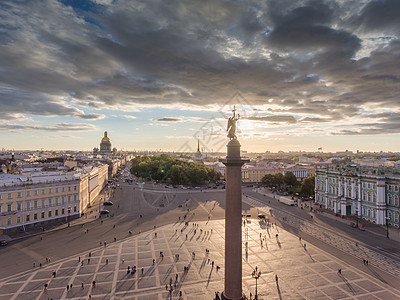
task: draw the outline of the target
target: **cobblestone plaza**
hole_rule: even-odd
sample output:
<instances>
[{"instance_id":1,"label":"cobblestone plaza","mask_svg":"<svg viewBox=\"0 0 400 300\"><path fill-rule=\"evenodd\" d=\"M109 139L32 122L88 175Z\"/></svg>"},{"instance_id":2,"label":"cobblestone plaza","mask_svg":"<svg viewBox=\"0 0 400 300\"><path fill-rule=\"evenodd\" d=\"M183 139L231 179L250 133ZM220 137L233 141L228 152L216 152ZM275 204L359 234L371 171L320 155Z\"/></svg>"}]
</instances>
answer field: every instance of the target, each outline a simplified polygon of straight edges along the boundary
<instances>
[{"instance_id":1,"label":"cobblestone plaza","mask_svg":"<svg viewBox=\"0 0 400 300\"><path fill-rule=\"evenodd\" d=\"M165 226L96 248L89 252L35 268L30 271L3 279L0 284L0 299L166 299L213 299L216 291L223 292L224 258L224 220L215 220L208 222L190 223L186 227L183 221ZM255 280L251 274L256 265L262 274L258 282L258 291L259 299L400 299L400 292L392 288L388 285L310 244L307 244L292 234L279 228L251 219L243 228L243 291L247 297L255 294ZM136 266L136 272L127 274L128 267ZM67 290L67 284L73 287ZM188 266L188 272L183 270ZM56 272L55 278L52 271Z\"/></svg>"}]
</instances>

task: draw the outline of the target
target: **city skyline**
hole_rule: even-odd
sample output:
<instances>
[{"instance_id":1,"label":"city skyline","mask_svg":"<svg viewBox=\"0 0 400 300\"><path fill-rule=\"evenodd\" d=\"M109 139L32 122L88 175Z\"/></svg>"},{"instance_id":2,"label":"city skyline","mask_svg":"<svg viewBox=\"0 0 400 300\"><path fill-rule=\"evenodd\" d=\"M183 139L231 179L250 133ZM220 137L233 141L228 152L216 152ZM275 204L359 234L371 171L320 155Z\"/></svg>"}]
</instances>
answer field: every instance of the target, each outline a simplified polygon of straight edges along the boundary
<instances>
[{"instance_id":1,"label":"city skyline","mask_svg":"<svg viewBox=\"0 0 400 300\"><path fill-rule=\"evenodd\" d=\"M113 148L128 150L196 151L198 138L206 151L225 151L226 137L226 118L236 104L241 115L238 125L238 137L246 151L253 152L302 150L317 151L321 146L324 151L398 151L400 144L399 60L400 4L396 1L201 1L148 1L144 2L100 0L86 1L2 1L0 24L0 134L5 149L90 150L99 146L104 130L108 132Z\"/></svg>"}]
</instances>

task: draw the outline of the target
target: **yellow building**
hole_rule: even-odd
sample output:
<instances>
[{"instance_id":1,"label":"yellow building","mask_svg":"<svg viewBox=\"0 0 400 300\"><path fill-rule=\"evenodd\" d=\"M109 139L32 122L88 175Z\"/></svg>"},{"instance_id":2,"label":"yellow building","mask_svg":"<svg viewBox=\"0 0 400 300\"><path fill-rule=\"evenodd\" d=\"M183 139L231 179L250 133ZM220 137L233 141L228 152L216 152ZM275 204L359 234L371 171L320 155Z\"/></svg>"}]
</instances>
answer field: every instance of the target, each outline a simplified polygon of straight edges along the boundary
<instances>
[{"instance_id":1,"label":"yellow building","mask_svg":"<svg viewBox=\"0 0 400 300\"><path fill-rule=\"evenodd\" d=\"M281 169L277 167L273 166L259 166L261 167L246 165L242 167L242 182L247 183L261 183L262 179L265 175L270 174L274 175L278 173L281 173Z\"/></svg>"},{"instance_id":2,"label":"yellow building","mask_svg":"<svg viewBox=\"0 0 400 300\"><path fill-rule=\"evenodd\" d=\"M12 230L24 229L30 227L41 226L49 222L64 221L79 217L82 212L86 209L87 205L97 197L102 189L106 185L108 178L108 165L102 165L94 167L88 168L70 174L63 174L60 172L38 172L27 175L27 174L16 175L0 173L0 233Z\"/></svg>"}]
</instances>

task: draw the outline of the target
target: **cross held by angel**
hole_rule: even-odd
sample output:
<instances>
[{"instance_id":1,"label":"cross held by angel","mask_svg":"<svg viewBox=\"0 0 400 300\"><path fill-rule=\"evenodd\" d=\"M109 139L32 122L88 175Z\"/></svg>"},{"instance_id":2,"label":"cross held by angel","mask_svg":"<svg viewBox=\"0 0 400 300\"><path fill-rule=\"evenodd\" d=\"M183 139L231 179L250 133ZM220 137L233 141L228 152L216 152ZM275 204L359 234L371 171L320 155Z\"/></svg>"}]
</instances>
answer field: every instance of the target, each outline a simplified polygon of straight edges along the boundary
<instances>
[{"instance_id":1,"label":"cross held by angel","mask_svg":"<svg viewBox=\"0 0 400 300\"><path fill-rule=\"evenodd\" d=\"M233 116L228 119L227 128L228 133L227 136L230 140L235 139L237 139L236 132L236 123L240 116L238 113L236 116L236 110L235 105L233 111L232 109L233 115Z\"/></svg>"}]
</instances>

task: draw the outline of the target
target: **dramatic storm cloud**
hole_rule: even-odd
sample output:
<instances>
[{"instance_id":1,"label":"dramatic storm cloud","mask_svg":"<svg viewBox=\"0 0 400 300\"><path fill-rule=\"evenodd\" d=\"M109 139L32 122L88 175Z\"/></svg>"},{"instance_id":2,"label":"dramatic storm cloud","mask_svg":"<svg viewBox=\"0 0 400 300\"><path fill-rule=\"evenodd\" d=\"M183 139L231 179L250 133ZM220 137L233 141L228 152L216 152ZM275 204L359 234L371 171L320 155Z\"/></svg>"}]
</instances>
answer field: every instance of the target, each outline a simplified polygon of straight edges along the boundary
<instances>
[{"instance_id":1,"label":"dramatic storm cloud","mask_svg":"<svg viewBox=\"0 0 400 300\"><path fill-rule=\"evenodd\" d=\"M115 119L115 112L130 125L139 127L154 119L167 126L185 122L199 122L205 119L205 113L185 115L185 111L219 110L237 90L258 115L246 115L245 121L265 124L265 131L272 124L285 124L296 135L296 127L323 132L335 139L338 135L375 135L400 133L397 115L400 111L400 2L395 0L370 1L313 0L309 1L275 0L258 1L186 0L159 0L71 1L65 0L21 1L5 0L0 2L0 122L5 124L0 129L36 130L48 126L50 130L63 130L57 124L68 122L81 126L82 119L89 123L87 129L107 127L106 119ZM28 125L33 120L40 123L37 127ZM180 131L178 136L186 136L187 132ZM50 117L63 118L59 122ZM175 115L165 111L176 110Z\"/></svg>"}]
</instances>

